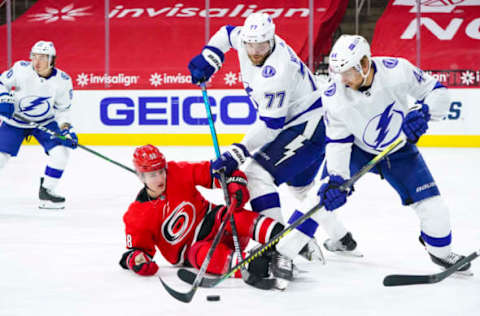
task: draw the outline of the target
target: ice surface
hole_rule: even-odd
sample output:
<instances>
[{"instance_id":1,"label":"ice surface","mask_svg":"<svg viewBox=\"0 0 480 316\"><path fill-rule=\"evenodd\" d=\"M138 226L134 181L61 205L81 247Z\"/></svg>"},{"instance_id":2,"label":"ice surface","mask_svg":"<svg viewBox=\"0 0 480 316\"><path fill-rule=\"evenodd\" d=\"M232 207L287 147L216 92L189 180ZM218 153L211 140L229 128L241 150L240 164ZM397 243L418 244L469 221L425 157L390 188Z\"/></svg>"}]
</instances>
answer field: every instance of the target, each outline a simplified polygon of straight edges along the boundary
<instances>
[{"instance_id":1,"label":"ice surface","mask_svg":"<svg viewBox=\"0 0 480 316\"><path fill-rule=\"evenodd\" d=\"M473 262L474 277L453 276L437 284L391 288L382 287L384 275L395 273L429 274L438 271L417 241L419 231L418 220L413 211L402 206L393 189L373 175L367 175L359 181L349 203L339 214L358 242L365 258L348 258L326 253L328 262L325 266L308 263L302 259L295 260L300 268L307 271L284 292L259 290L246 286L241 280L227 280L215 289L199 289L191 303L181 303L169 296L156 277L140 277L120 268L118 261L124 251L123 213L142 186L134 175L79 148L73 153L57 192L67 197L67 209L63 211L37 210L39 179L45 168L46 158L40 146L22 146L19 157L10 160L0 175L0 315L143 315L173 316L178 315L270 315L274 316L293 315L480 315L480 260ZM480 149L448 149L422 148L424 156L451 211L454 251L468 255L480 247L479 169ZM211 147L163 147L162 151L172 160L211 159L215 155ZM161 267L158 274L175 289L187 290L191 287L176 278L176 270L156 255ZM129 166L133 147L91 147L103 154ZM283 187L281 191L287 217L297 204ZM220 302L206 302L206 295L221 295ZM221 201L221 191L208 194L211 199ZM316 238L322 242L327 235L319 228Z\"/></svg>"}]
</instances>

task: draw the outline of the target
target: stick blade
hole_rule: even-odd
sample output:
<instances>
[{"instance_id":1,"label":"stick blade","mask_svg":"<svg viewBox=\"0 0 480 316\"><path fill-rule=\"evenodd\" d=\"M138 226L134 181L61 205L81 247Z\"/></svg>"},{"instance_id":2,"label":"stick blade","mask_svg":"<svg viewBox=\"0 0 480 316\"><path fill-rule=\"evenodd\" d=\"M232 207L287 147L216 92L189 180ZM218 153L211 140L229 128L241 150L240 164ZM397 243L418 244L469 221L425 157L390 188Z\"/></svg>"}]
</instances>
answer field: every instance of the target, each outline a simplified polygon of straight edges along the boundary
<instances>
[{"instance_id":1,"label":"stick blade","mask_svg":"<svg viewBox=\"0 0 480 316\"><path fill-rule=\"evenodd\" d=\"M188 284L193 284L197 276L197 273L191 271L186 269L180 268L177 272L178 277L185 282L190 283ZM220 278L215 278L203 277L199 285L200 287L207 288L215 287L219 282L218 282Z\"/></svg>"},{"instance_id":2,"label":"stick blade","mask_svg":"<svg viewBox=\"0 0 480 316\"><path fill-rule=\"evenodd\" d=\"M190 291L186 293L182 293L175 290L169 286L159 277L159 279L162 284L168 293L173 297L178 300L182 302L187 303L191 302L192 299L197 289L197 287L193 287Z\"/></svg>"},{"instance_id":3,"label":"stick blade","mask_svg":"<svg viewBox=\"0 0 480 316\"><path fill-rule=\"evenodd\" d=\"M395 286L410 285L423 284L434 283L435 281L436 280L432 279L430 275L389 275L384 278L383 283L384 286Z\"/></svg>"}]
</instances>

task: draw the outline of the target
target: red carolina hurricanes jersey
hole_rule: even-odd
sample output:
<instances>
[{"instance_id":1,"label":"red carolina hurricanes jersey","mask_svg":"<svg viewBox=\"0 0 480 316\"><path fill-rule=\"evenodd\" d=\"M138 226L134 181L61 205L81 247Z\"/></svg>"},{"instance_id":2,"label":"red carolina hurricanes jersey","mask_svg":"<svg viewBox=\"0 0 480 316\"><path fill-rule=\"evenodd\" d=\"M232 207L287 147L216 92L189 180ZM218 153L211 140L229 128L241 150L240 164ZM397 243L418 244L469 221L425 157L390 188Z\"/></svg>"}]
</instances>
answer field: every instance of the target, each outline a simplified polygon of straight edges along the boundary
<instances>
[{"instance_id":1,"label":"red carolina hurricanes jersey","mask_svg":"<svg viewBox=\"0 0 480 316\"><path fill-rule=\"evenodd\" d=\"M188 246L192 244L196 234L196 228L199 227L211 205L202 196L194 186L198 185L208 188L212 188L212 177L210 171L210 161L197 163L169 161L167 165L167 182L165 194L152 201L148 196L145 188L141 190L136 199L129 207L123 218L126 228L126 234L127 248L140 248L152 256L155 254L155 246L157 246L164 258L172 264L177 264L183 262L185 252Z\"/></svg>"}]
</instances>

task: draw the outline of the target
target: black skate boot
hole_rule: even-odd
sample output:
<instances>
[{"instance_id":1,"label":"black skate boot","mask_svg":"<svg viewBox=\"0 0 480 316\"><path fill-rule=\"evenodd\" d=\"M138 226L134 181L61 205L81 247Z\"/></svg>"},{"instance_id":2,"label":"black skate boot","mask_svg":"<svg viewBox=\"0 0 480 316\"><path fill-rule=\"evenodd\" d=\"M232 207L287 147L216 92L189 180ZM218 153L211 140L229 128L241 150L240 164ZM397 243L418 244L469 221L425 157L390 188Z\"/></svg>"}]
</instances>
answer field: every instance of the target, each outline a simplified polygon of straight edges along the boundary
<instances>
[{"instance_id":1,"label":"black skate boot","mask_svg":"<svg viewBox=\"0 0 480 316\"><path fill-rule=\"evenodd\" d=\"M270 267L272 274L277 280L275 288L282 290L285 290L291 280L293 280L295 266L294 268L293 260L288 258L275 250L272 254Z\"/></svg>"},{"instance_id":2,"label":"black skate boot","mask_svg":"<svg viewBox=\"0 0 480 316\"><path fill-rule=\"evenodd\" d=\"M40 183L39 195L40 203L39 208L42 209L64 209L65 205L65 198L61 196L57 195L50 190L43 187L44 178L42 177L41 176Z\"/></svg>"},{"instance_id":3,"label":"black skate boot","mask_svg":"<svg viewBox=\"0 0 480 316\"><path fill-rule=\"evenodd\" d=\"M430 259L431 257L432 262L440 266L441 268L446 269L450 268L453 265L460 260L461 260L466 257L465 256L456 254L457 253L452 252L447 256L443 258L442 258L432 255L433 254L429 253ZM468 271L471 266L470 262L464 265L457 270L457 271L462 272ZM421 238L423 237L419 236L419 240L420 242L425 248L428 251L425 246L425 241Z\"/></svg>"},{"instance_id":4,"label":"black skate boot","mask_svg":"<svg viewBox=\"0 0 480 316\"><path fill-rule=\"evenodd\" d=\"M349 231L345 236L338 240L327 239L323 244L325 248L329 251L344 255L359 257L363 257L363 254L355 250L357 246L356 242Z\"/></svg>"}]
</instances>

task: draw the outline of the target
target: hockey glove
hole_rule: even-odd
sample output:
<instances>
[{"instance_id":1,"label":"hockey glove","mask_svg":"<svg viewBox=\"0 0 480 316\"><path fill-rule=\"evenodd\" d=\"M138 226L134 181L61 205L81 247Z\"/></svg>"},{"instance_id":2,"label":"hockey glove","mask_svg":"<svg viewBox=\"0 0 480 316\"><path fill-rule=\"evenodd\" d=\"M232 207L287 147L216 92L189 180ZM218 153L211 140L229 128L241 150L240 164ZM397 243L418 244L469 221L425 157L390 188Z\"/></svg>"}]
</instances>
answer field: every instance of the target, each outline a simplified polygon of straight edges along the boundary
<instances>
[{"instance_id":1,"label":"hockey glove","mask_svg":"<svg viewBox=\"0 0 480 316\"><path fill-rule=\"evenodd\" d=\"M9 119L12 117L14 110L14 99L9 93L5 92L0 94L0 115L5 117Z\"/></svg>"},{"instance_id":2,"label":"hockey glove","mask_svg":"<svg viewBox=\"0 0 480 316\"><path fill-rule=\"evenodd\" d=\"M246 176L243 172L239 170L235 170L230 177L226 179L227 188L229 195L231 199L235 204L235 210L242 209L248 201L250 197L249 192L247 188L247 180Z\"/></svg>"},{"instance_id":3,"label":"hockey glove","mask_svg":"<svg viewBox=\"0 0 480 316\"><path fill-rule=\"evenodd\" d=\"M218 173L223 172L227 177L231 175L234 171L238 169L239 165L243 164L246 160L246 158L250 156L246 147L242 144L235 143L230 146L228 150L223 153L218 159L212 161L211 166L212 172L215 177L219 177Z\"/></svg>"},{"instance_id":4,"label":"hockey glove","mask_svg":"<svg viewBox=\"0 0 480 316\"><path fill-rule=\"evenodd\" d=\"M341 176L335 175L330 175L327 182L322 184L317 194L320 198L322 203L327 211L332 211L340 207L346 203L346 199L350 192L341 190L340 187L345 181Z\"/></svg>"},{"instance_id":5,"label":"hockey glove","mask_svg":"<svg viewBox=\"0 0 480 316\"><path fill-rule=\"evenodd\" d=\"M125 269L129 269L140 275L145 276L150 276L155 274L158 270L158 265L154 262L150 256L141 250L136 249L132 249L124 253L120 261L120 265Z\"/></svg>"},{"instance_id":6,"label":"hockey glove","mask_svg":"<svg viewBox=\"0 0 480 316\"><path fill-rule=\"evenodd\" d=\"M198 84L209 80L212 75L221 68L222 64L224 60L224 56L223 52L219 49L215 47L211 46L205 46L200 54L196 56L189 62L188 67L190 71L192 79L192 84Z\"/></svg>"},{"instance_id":7,"label":"hockey glove","mask_svg":"<svg viewBox=\"0 0 480 316\"><path fill-rule=\"evenodd\" d=\"M406 116L402 124L402 129L407 138L410 143L416 143L420 137L427 131L428 127L428 122L430 119L430 117L428 105L422 103L421 107L417 107L411 110Z\"/></svg>"},{"instance_id":8,"label":"hockey glove","mask_svg":"<svg viewBox=\"0 0 480 316\"><path fill-rule=\"evenodd\" d=\"M57 137L57 139L61 145L74 149L77 148L78 140L78 138L72 126L68 124L66 124L63 128L60 133L61 136L65 137L65 139L61 139Z\"/></svg>"}]
</instances>

